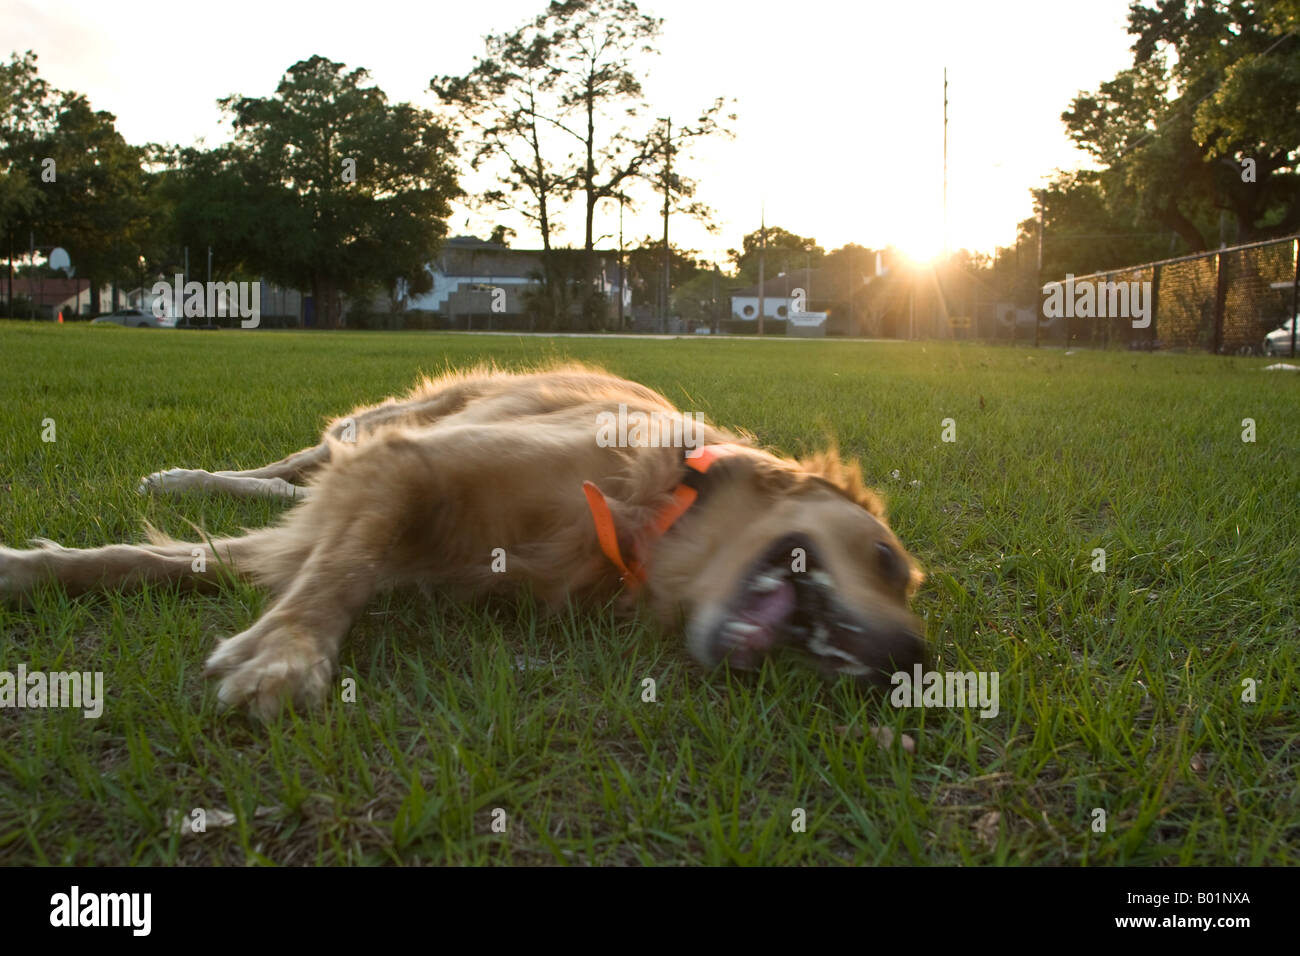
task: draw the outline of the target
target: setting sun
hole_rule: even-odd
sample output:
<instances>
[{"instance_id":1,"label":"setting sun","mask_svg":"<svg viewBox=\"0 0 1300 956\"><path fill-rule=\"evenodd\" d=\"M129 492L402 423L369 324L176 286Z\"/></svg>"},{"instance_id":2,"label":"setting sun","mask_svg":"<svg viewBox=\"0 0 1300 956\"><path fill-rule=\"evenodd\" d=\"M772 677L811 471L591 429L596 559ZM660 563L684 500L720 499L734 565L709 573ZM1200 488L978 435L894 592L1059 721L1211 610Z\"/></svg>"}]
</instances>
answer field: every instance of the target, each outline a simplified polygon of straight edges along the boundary
<instances>
[{"instance_id":1,"label":"setting sun","mask_svg":"<svg viewBox=\"0 0 1300 956\"><path fill-rule=\"evenodd\" d=\"M907 232L894 238L892 243L905 257L908 261L916 265L928 265L939 259L944 250L942 238L922 228Z\"/></svg>"}]
</instances>

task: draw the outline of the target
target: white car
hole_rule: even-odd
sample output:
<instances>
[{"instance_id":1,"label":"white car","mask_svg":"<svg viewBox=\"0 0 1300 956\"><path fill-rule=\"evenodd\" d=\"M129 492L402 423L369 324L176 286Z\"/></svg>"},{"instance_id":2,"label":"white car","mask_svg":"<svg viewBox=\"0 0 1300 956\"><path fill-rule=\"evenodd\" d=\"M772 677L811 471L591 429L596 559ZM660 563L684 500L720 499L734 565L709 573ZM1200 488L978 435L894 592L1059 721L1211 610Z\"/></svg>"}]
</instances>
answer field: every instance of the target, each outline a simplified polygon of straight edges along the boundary
<instances>
[{"instance_id":1,"label":"white car","mask_svg":"<svg viewBox=\"0 0 1300 956\"><path fill-rule=\"evenodd\" d=\"M108 314L102 315L93 319L91 324L116 324L128 327L139 328L175 328L176 324L175 319L170 317L157 318L150 312L144 312L135 308L123 308Z\"/></svg>"},{"instance_id":2,"label":"white car","mask_svg":"<svg viewBox=\"0 0 1300 956\"><path fill-rule=\"evenodd\" d=\"M1266 355L1273 357L1290 356L1291 352L1292 331L1297 319L1293 318L1283 323L1281 327L1269 333L1264 339L1264 351ZM1297 336L1297 351L1300 352L1300 336Z\"/></svg>"}]
</instances>

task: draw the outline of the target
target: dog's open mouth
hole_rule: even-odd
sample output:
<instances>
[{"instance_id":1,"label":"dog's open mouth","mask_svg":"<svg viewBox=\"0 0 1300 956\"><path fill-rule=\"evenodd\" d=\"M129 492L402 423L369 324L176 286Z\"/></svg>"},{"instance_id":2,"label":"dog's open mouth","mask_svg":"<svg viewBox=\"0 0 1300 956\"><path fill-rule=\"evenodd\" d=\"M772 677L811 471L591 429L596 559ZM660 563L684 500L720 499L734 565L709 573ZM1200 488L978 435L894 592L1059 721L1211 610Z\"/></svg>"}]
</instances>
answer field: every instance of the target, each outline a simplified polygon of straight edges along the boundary
<instances>
[{"instance_id":1,"label":"dog's open mouth","mask_svg":"<svg viewBox=\"0 0 1300 956\"><path fill-rule=\"evenodd\" d=\"M766 656L781 646L792 646L810 653L827 675L847 675L866 680L885 680L893 668L907 668L922 655L923 643L908 631L885 634L849 612L835 596L834 581L819 558L816 547L807 535L794 533L775 541L744 575L715 632L715 652L731 666L742 669L757 668Z\"/></svg>"}]
</instances>

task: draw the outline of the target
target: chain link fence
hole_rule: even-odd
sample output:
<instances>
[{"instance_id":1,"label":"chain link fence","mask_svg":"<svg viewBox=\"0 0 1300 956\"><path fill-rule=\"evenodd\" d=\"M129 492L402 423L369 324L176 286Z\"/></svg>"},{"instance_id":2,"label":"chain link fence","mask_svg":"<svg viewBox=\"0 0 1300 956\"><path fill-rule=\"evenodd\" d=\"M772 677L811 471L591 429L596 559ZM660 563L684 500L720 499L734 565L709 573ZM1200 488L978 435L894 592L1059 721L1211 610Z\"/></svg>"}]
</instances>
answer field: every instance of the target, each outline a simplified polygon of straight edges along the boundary
<instances>
[{"instance_id":1,"label":"chain link fence","mask_svg":"<svg viewBox=\"0 0 1300 956\"><path fill-rule=\"evenodd\" d=\"M1231 354L1262 353L1295 355L1298 296L1300 292L1300 235L1243 245L1079 277L1046 285L1039 315L1046 321L1052 317L1054 291L1059 302L1069 299L1064 331L1068 342L1102 347L1199 350ZM1099 303L1105 291L1123 282L1149 304L1148 315L1118 314L1100 315ZM1093 302L1082 308L1073 308L1078 305L1091 285ZM1283 334L1268 336L1281 328ZM1140 291L1130 284L1141 283Z\"/></svg>"}]
</instances>

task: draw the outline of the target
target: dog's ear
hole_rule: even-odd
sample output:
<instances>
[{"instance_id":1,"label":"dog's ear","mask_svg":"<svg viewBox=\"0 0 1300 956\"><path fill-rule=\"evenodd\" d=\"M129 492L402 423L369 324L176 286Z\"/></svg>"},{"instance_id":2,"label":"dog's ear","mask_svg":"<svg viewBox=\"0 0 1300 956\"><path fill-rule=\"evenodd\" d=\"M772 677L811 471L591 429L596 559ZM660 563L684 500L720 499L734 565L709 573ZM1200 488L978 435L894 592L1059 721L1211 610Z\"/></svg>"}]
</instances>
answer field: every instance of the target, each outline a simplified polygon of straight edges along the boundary
<instances>
[{"instance_id":1,"label":"dog's ear","mask_svg":"<svg viewBox=\"0 0 1300 956\"><path fill-rule=\"evenodd\" d=\"M855 461L846 463L833 445L826 450L800 460L799 464L808 474L822 479L833 486L870 513L883 520L886 516L886 509L883 500L864 483L859 464Z\"/></svg>"},{"instance_id":2,"label":"dog's ear","mask_svg":"<svg viewBox=\"0 0 1300 956\"><path fill-rule=\"evenodd\" d=\"M808 481L808 476L789 462L759 455L739 454L723 458L711 467L709 474L724 481L742 479L751 481L765 493L773 495L788 495L796 492Z\"/></svg>"}]
</instances>

